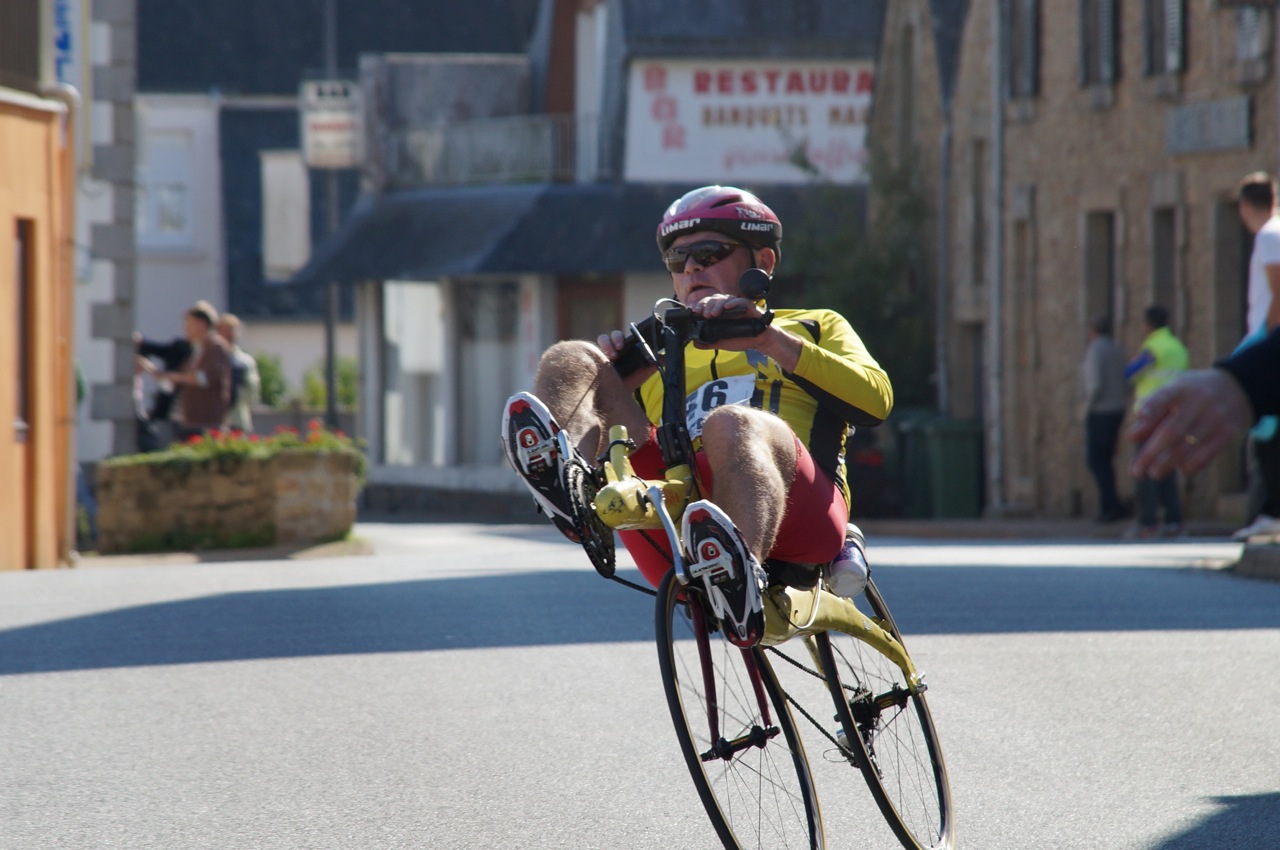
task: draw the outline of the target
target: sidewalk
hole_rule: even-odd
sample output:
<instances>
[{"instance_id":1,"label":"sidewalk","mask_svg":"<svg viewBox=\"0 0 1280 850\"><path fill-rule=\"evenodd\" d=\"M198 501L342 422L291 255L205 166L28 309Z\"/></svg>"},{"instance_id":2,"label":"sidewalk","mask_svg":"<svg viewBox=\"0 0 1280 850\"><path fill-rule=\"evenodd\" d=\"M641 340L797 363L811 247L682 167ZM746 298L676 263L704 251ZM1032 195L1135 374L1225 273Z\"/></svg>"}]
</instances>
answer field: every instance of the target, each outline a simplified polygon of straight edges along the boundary
<instances>
[{"instance_id":1,"label":"sidewalk","mask_svg":"<svg viewBox=\"0 0 1280 850\"><path fill-rule=\"evenodd\" d=\"M76 567L195 564L225 562L291 560L377 555L377 538L368 539L360 534L360 524L387 523L430 526L448 523L515 524L540 524L545 521L530 508L526 516L458 515L432 518L423 513L403 511L386 514L361 513L351 539L307 547L291 546L263 548L108 555L87 554L78 560ZM1061 542L1123 542L1129 523L1102 525L1082 519L1003 519L935 520L873 519L858 523L870 540L893 538L924 541ZM1240 562L1230 568L1236 575L1280 581L1280 540L1255 540L1244 546ZM1227 540L1233 528L1219 522L1192 522L1184 538L1156 538L1148 543L1168 543L1191 539Z\"/></svg>"},{"instance_id":2,"label":"sidewalk","mask_svg":"<svg viewBox=\"0 0 1280 850\"><path fill-rule=\"evenodd\" d=\"M357 537L351 539L305 546L282 546L246 549L222 549L181 552L130 553L106 555L91 553L80 555L74 564L75 568L113 566L167 565L256 561L299 560L367 555L375 554L374 542Z\"/></svg>"}]
</instances>

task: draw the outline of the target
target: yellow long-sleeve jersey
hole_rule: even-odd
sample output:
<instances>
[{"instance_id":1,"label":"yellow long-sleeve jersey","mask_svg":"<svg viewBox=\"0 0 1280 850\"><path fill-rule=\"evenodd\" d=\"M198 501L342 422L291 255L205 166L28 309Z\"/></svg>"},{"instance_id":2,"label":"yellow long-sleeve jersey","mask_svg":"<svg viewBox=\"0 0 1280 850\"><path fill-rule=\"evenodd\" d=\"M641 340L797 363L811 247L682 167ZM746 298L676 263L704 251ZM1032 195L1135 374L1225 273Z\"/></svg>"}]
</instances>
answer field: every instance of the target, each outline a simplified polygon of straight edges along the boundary
<instances>
[{"instance_id":1,"label":"yellow long-sleeve jersey","mask_svg":"<svg viewBox=\"0 0 1280 850\"><path fill-rule=\"evenodd\" d=\"M802 338L803 346L795 372L787 372L762 353L696 349L691 344L686 350L686 409L691 435L697 440L705 414L721 404L742 403L779 415L807 447L816 464L828 474L850 500L843 457L849 425L877 425L889 414L894 400L890 380L843 316L831 310L776 310L773 324ZM655 373L636 391L650 421L658 424L662 412L663 384Z\"/></svg>"}]
</instances>

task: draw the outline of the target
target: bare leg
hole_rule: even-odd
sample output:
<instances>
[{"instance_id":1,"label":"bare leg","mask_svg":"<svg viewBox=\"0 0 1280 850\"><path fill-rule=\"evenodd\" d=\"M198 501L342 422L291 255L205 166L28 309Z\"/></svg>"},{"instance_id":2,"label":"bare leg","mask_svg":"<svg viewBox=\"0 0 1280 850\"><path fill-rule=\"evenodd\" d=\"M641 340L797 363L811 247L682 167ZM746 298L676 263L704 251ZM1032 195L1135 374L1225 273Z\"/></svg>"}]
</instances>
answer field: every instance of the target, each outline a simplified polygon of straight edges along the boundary
<instances>
[{"instance_id":1,"label":"bare leg","mask_svg":"<svg viewBox=\"0 0 1280 850\"><path fill-rule=\"evenodd\" d=\"M733 521L748 547L761 564L772 547L783 518L788 493L795 475L796 455L794 435L783 420L768 413L739 405L717 408L705 420L703 434L703 448L711 467L715 482L713 500Z\"/></svg>"},{"instance_id":2,"label":"bare leg","mask_svg":"<svg viewBox=\"0 0 1280 850\"><path fill-rule=\"evenodd\" d=\"M534 393L546 404L560 425L576 443L579 451L592 463L602 451L611 425L624 425L636 443L643 443L647 437L649 424L643 410L639 407L603 352L593 344L583 341L563 341L546 350L540 361L536 376Z\"/></svg>"}]
</instances>

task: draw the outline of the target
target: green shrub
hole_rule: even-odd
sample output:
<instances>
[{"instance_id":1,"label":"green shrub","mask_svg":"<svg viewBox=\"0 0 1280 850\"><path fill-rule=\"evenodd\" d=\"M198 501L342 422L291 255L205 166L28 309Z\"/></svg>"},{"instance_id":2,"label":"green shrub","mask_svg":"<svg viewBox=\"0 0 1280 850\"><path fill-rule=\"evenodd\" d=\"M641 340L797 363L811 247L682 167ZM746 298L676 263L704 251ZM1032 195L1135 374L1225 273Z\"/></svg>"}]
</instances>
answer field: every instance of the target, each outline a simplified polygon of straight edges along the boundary
<instances>
[{"instance_id":1,"label":"green shrub","mask_svg":"<svg viewBox=\"0 0 1280 850\"><path fill-rule=\"evenodd\" d=\"M263 406L276 407L285 403L288 395L288 384L284 377L281 359L278 355L262 353L254 355L260 377L260 401Z\"/></svg>"},{"instance_id":2,"label":"green shrub","mask_svg":"<svg viewBox=\"0 0 1280 850\"><path fill-rule=\"evenodd\" d=\"M353 410L357 407L358 391L358 362L354 357L335 357L335 378L338 407L345 410ZM303 403L309 409L322 410L327 408L327 397L324 364L320 363L305 374L302 396Z\"/></svg>"}]
</instances>

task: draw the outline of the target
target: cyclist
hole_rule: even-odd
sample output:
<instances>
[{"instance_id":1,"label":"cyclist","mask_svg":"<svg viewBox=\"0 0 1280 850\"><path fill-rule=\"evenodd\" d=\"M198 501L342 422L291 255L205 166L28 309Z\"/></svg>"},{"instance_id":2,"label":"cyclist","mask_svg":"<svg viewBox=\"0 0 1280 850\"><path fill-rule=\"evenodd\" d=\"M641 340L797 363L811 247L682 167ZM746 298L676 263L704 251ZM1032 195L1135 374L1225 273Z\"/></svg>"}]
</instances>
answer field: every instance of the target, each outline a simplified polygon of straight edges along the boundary
<instances>
[{"instance_id":1,"label":"cyclist","mask_svg":"<svg viewBox=\"0 0 1280 850\"><path fill-rule=\"evenodd\" d=\"M890 381L843 316L829 310L778 310L760 335L708 344L693 343L686 354L688 425L706 498L687 506L683 519L684 554L691 575L704 581L713 608L734 644L752 646L763 634L762 592L769 577L761 565L767 560L805 565L840 563L855 586L836 591L851 596L862 590L866 573L859 532L848 523L848 495L843 454L849 425L878 425L893 407ZM630 458L638 475L660 479L664 466L654 430L661 417L663 384L652 363L623 377L615 367L626 337L616 330L589 341L561 341L544 352L535 375L535 394L519 393L507 402L501 435L509 461L530 488L538 504L564 534L577 542L582 532L581 518L574 515L554 435L563 427L575 451L592 460L604 450L610 425L624 425L640 446ZM767 317L763 303L741 294L739 277L754 266L771 275L779 262L782 224L772 210L753 194L734 187L708 186L689 192L670 205L657 228L658 248L670 273L676 299L702 317ZM670 563L636 532L623 532L621 537L647 579L657 584Z\"/></svg>"}]
</instances>

